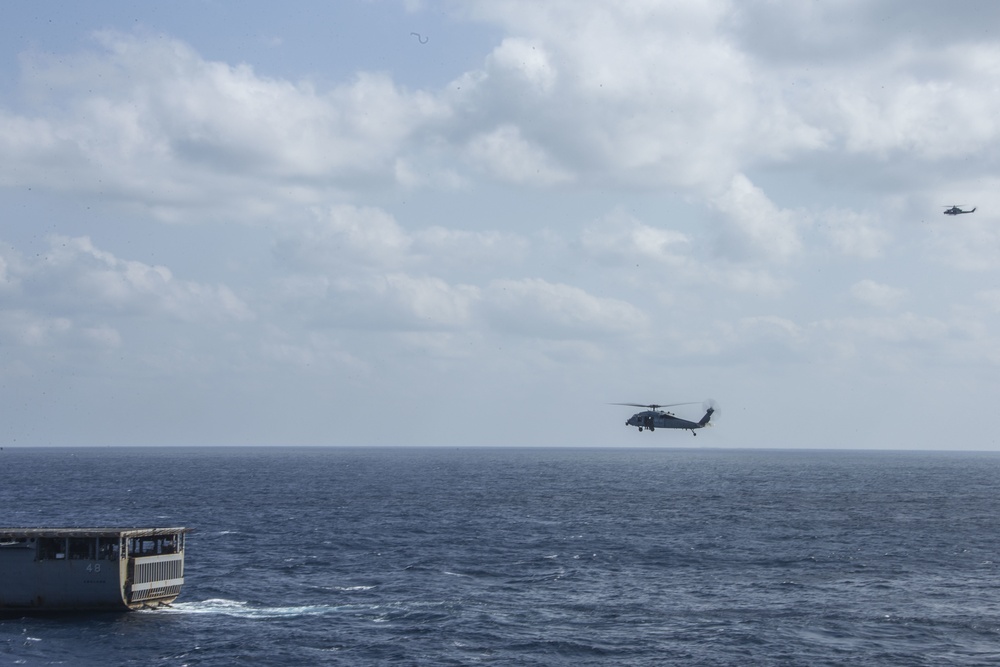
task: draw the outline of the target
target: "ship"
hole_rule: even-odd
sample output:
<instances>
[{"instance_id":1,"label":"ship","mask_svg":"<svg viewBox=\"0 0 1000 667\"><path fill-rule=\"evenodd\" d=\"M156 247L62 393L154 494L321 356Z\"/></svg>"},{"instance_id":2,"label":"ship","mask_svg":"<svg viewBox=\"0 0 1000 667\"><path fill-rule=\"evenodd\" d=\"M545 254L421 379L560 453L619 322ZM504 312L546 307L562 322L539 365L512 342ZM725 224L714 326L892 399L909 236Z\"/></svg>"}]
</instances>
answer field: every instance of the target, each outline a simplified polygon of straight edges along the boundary
<instances>
[{"instance_id":1,"label":"ship","mask_svg":"<svg viewBox=\"0 0 1000 667\"><path fill-rule=\"evenodd\" d=\"M190 528L174 527L170 528L0 528L0 612L127 611L168 605L176 599L184 582L185 541Z\"/></svg>"}]
</instances>

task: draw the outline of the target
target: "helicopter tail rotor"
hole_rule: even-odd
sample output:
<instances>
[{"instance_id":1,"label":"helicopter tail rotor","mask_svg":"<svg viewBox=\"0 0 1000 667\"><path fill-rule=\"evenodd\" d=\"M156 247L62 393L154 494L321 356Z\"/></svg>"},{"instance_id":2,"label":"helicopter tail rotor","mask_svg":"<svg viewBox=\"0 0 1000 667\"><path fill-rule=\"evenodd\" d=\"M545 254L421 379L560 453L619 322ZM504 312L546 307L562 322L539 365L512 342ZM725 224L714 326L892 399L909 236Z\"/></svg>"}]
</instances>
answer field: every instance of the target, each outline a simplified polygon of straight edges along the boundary
<instances>
[{"instance_id":1,"label":"helicopter tail rotor","mask_svg":"<svg viewBox=\"0 0 1000 667\"><path fill-rule=\"evenodd\" d=\"M717 402L712 398L704 400L703 405L703 409L705 409L705 416L698 422L702 426L711 426L711 420L718 417L720 413L720 409Z\"/></svg>"}]
</instances>

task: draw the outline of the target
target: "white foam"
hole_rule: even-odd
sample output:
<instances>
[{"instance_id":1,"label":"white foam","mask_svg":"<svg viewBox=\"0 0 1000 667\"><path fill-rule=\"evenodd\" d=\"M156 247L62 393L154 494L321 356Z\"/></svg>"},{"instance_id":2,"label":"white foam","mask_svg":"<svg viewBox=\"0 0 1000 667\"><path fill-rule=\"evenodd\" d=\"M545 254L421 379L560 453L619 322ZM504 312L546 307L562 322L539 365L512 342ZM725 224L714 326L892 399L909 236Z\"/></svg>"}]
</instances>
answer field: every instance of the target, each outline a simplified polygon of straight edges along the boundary
<instances>
[{"instance_id":1,"label":"white foam","mask_svg":"<svg viewBox=\"0 0 1000 667\"><path fill-rule=\"evenodd\" d=\"M329 605L304 605L298 606L264 607L251 606L249 602L223 599L210 599L198 602L187 602L177 603L155 610L159 612L190 614L215 614L236 617L259 619L266 619L284 617L317 616L336 612L337 608Z\"/></svg>"}]
</instances>

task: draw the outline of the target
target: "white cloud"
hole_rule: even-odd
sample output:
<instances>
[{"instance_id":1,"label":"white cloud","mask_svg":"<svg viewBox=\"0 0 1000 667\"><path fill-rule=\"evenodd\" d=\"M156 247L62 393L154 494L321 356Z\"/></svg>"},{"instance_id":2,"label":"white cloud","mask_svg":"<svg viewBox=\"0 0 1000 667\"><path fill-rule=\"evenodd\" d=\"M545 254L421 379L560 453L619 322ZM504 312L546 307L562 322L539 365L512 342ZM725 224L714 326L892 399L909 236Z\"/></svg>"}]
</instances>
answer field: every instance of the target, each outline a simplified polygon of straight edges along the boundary
<instances>
[{"instance_id":1,"label":"white cloud","mask_svg":"<svg viewBox=\"0 0 1000 667\"><path fill-rule=\"evenodd\" d=\"M912 313L905 313L897 316L887 317L850 317L837 320L823 320L818 323L819 328L832 332L839 332L855 339L865 339L898 345L924 345L943 342L952 330L949 324L937 318L916 315Z\"/></svg>"},{"instance_id":2,"label":"white cloud","mask_svg":"<svg viewBox=\"0 0 1000 667\"><path fill-rule=\"evenodd\" d=\"M413 277L402 274L391 274L375 285L375 292L388 299L398 308L408 311L421 326L446 327L450 328L467 325L470 320L472 307L479 296L479 290L471 286L451 286L441 279L432 277Z\"/></svg>"},{"instance_id":3,"label":"white cloud","mask_svg":"<svg viewBox=\"0 0 1000 667\"><path fill-rule=\"evenodd\" d=\"M688 234L663 227L647 225L619 208L586 226L581 233L580 244L585 251L599 260L610 258L618 265L629 266L651 260L662 266L650 272L641 272L629 283L644 290L660 284L668 285L673 289L708 289L773 297L785 292L790 286L788 280L774 276L765 269L730 262L717 258L705 258L705 248L700 248L694 239Z\"/></svg>"},{"instance_id":4,"label":"white cloud","mask_svg":"<svg viewBox=\"0 0 1000 667\"><path fill-rule=\"evenodd\" d=\"M984 27L1000 17L987 2L962 12L931 3L918 6L893 0L877 2L846 2L823 0L806 5L792 0L778 0L764 3L735 3L731 34L770 82L785 81L783 96L809 126L823 129L823 148L864 155L894 170L902 165L887 162L892 156L936 160L978 153L1000 138L1000 123L986 111L1000 103L1000 91L982 82L994 80L1000 70L1000 47Z\"/></svg>"},{"instance_id":5,"label":"white cloud","mask_svg":"<svg viewBox=\"0 0 1000 667\"><path fill-rule=\"evenodd\" d=\"M252 319L254 315L250 308L225 285L213 286L175 279L170 270L163 266L154 266L131 260L123 260L95 246L89 238L53 235L48 238L48 250L30 262L21 257L17 262L18 271L15 277L22 287L17 299L27 308L51 310L70 317L90 313L102 313L107 316L116 313L163 316L189 322L230 320L239 321ZM88 329L89 335L108 340L114 338L99 333L102 327Z\"/></svg>"},{"instance_id":6,"label":"white cloud","mask_svg":"<svg viewBox=\"0 0 1000 667\"><path fill-rule=\"evenodd\" d=\"M626 302L611 298L596 297L579 288L538 279L494 280L483 293L483 309L492 326L500 330L532 337L549 338L589 338L595 336L631 336L645 333L649 320L643 312Z\"/></svg>"},{"instance_id":7,"label":"white cloud","mask_svg":"<svg viewBox=\"0 0 1000 667\"><path fill-rule=\"evenodd\" d=\"M300 236L287 235L277 249L278 255L297 274L282 279L276 296L288 307L320 312L319 320L338 327L411 331L460 329L478 326L483 319L499 331L531 337L570 338L641 333L647 325L647 316L623 300L596 297L577 287L535 279L508 279L488 278L484 287L465 282L449 283L442 273L482 274L484 267L516 267L526 260L532 251L526 239L506 233L451 230L436 226L412 232L405 231L383 210L340 206L319 218L314 224L302 228Z\"/></svg>"},{"instance_id":8,"label":"white cloud","mask_svg":"<svg viewBox=\"0 0 1000 667\"><path fill-rule=\"evenodd\" d=\"M733 177L762 161L787 162L807 153L828 154L839 145L880 160L891 150L915 151L931 160L983 149L1000 136L1000 124L988 113L1000 99L987 87L973 85L1000 71L1000 48L984 43L957 44L931 56L911 46L891 41L866 77L859 77L840 62L774 67L755 41L741 41L772 9L718 1L694 7L625 2L579 10L575 3L478 3L462 10L512 30L476 70L460 73L444 91L408 91L384 73L359 72L354 79L325 90L306 80L294 82L260 75L249 65L206 60L184 42L107 31L96 35L101 51L69 57L26 56L23 77L37 116L0 111L0 148L12 158L0 172L0 183L46 182L47 188L91 191L128 200L171 220L217 203L237 207L254 220L274 213L282 202L315 203L366 182L455 187L463 178L446 157L453 151L467 156L489 176L506 182L550 186L574 181L626 183L635 186L692 188L715 194L732 187ZM824 5L797 19L820 26L830 14L844 14L836 5Z\"/></svg>"},{"instance_id":9,"label":"white cloud","mask_svg":"<svg viewBox=\"0 0 1000 667\"><path fill-rule=\"evenodd\" d=\"M851 288L850 292L853 297L860 302L879 309L890 309L899 305L907 295L906 290L879 283L869 279L865 279L854 284Z\"/></svg>"},{"instance_id":10,"label":"white cloud","mask_svg":"<svg viewBox=\"0 0 1000 667\"><path fill-rule=\"evenodd\" d=\"M254 317L250 308L225 285L209 286L190 281L178 281L165 266L152 266L136 261L119 259L110 253L99 249L86 237L73 238L53 236L50 241L51 250L47 257L47 267L41 271L43 276L51 275L60 281L54 285L64 295L75 294L75 299L96 308L140 312L147 311L156 312L189 321L224 319L246 320Z\"/></svg>"},{"instance_id":11,"label":"white cloud","mask_svg":"<svg viewBox=\"0 0 1000 667\"><path fill-rule=\"evenodd\" d=\"M64 336L73 328L72 322L69 318L61 317L45 317L23 310L8 310L0 311L0 330L7 339L22 345L33 347L46 346L52 343L54 339Z\"/></svg>"},{"instance_id":12,"label":"white cloud","mask_svg":"<svg viewBox=\"0 0 1000 667\"><path fill-rule=\"evenodd\" d=\"M558 74L542 43L515 38L507 38L490 55L487 62L488 69L498 72L508 73L523 80L528 86L543 94L553 90Z\"/></svg>"},{"instance_id":13,"label":"white cloud","mask_svg":"<svg viewBox=\"0 0 1000 667\"><path fill-rule=\"evenodd\" d=\"M511 61L512 43L523 53L529 43L537 55L533 61L521 56L519 72L543 57L545 65L533 67L534 76L502 77L488 66L479 75L462 78L463 91L473 90L483 117L498 125L506 119L537 138L544 137L549 156L572 169L583 182L621 182L644 187L698 187L712 192L724 188L745 158L782 157L825 145L825 133L806 124L784 97L779 81L768 80L722 30L733 7L727 2L673 5L639 2L591 5L585 12L570 2L476 3L470 13L504 25L515 34L495 52L490 63Z\"/></svg>"},{"instance_id":14,"label":"white cloud","mask_svg":"<svg viewBox=\"0 0 1000 667\"><path fill-rule=\"evenodd\" d=\"M501 180L518 184L533 185L549 185L569 181L572 175L555 164L542 148L525 140L518 128L511 125L505 125L492 131L474 136L469 143L467 152L471 160Z\"/></svg>"},{"instance_id":15,"label":"white cloud","mask_svg":"<svg viewBox=\"0 0 1000 667\"><path fill-rule=\"evenodd\" d=\"M1000 289L979 290L975 295L976 300L984 305L994 313L1000 313Z\"/></svg>"},{"instance_id":16,"label":"white cloud","mask_svg":"<svg viewBox=\"0 0 1000 667\"><path fill-rule=\"evenodd\" d=\"M0 254L0 291L12 291L16 289L18 285L12 274L17 273L17 270L10 267L10 263L16 256L14 252L10 249L1 252L6 252L7 256Z\"/></svg>"},{"instance_id":17,"label":"white cloud","mask_svg":"<svg viewBox=\"0 0 1000 667\"><path fill-rule=\"evenodd\" d=\"M765 359L773 363L782 364L791 358L797 357L808 344L808 337L801 327L789 319L777 316L766 315L740 318L733 330L734 340L729 343L740 351L744 359Z\"/></svg>"},{"instance_id":18,"label":"white cloud","mask_svg":"<svg viewBox=\"0 0 1000 667\"><path fill-rule=\"evenodd\" d=\"M830 151L832 130L855 151L882 155L888 146L921 146L925 139L940 141L941 148L917 148L930 157L948 155L996 138L996 123L986 119L995 99L937 90L938 80L910 82L885 101L873 96L871 85L922 66L917 55L903 53L857 91L858 83L800 71L768 70L728 34L734 7L728 2L703 3L705 7L665 7L637 2L603 6L583 13L565 3L476 5L469 12L507 25L514 33L485 58L482 68L460 74L461 91L407 91L385 74L361 72L351 81L323 91L309 81L294 82L260 75L249 65L207 61L182 41L105 32L96 36L103 51L60 60L37 55L27 58L23 74L39 116L0 112L0 147L14 158L0 173L0 183L46 182L47 188L93 191L142 205L159 216L177 220L213 204L237 207L250 219L275 214L281 202L316 203L365 181L439 187L458 187L464 177L447 163L449 152L462 153L489 176L510 183L552 186L574 181L627 183L644 187L692 187L718 194L757 161L787 161L804 153ZM999 51L971 45L972 50L944 56L977 81L996 68ZM934 131L934 118L954 119L957 114L964 120L948 133ZM829 105L831 84L837 105Z\"/></svg>"},{"instance_id":19,"label":"white cloud","mask_svg":"<svg viewBox=\"0 0 1000 667\"><path fill-rule=\"evenodd\" d=\"M318 214L318 222L293 230L297 233L282 246L282 251L290 249L296 260L310 266L323 267L336 272L343 271L345 265L359 263L368 266L391 268L398 267L406 262L412 242L410 237L389 213L373 207L357 207L345 205L338 205Z\"/></svg>"},{"instance_id":20,"label":"white cloud","mask_svg":"<svg viewBox=\"0 0 1000 667\"><path fill-rule=\"evenodd\" d=\"M937 63L930 62L923 49L904 44L894 46L880 59L872 61L863 76L852 70L850 77L834 75L826 80L824 96L835 110L835 121L848 151L871 154L883 159L893 151L933 160L950 158L975 152L1000 138L1000 123L984 111L1000 103L1000 92L980 83L997 76L1000 71L1000 47L993 45L970 44L955 46L936 54Z\"/></svg>"},{"instance_id":21,"label":"white cloud","mask_svg":"<svg viewBox=\"0 0 1000 667\"><path fill-rule=\"evenodd\" d=\"M521 264L531 249L528 240L516 234L498 231L475 231L437 226L411 230L405 229L394 216L381 208L336 205L323 210L315 210L312 220L299 224L286 226L274 251L283 264L293 271L336 277L359 271L363 274L420 270L436 273L462 271L481 272L485 267Z\"/></svg>"},{"instance_id":22,"label":"white cloud","mask_svg":"<svg viewBox=\"0 0 1000 667\"><path fill-rule=\"evenodd\" d=\"M358 276L331 280L319 279L324 288L322 292L310 295L301 293L289 294L291 308L296 312L308 314L310 319L320 323L321 328L332 326L339 329L395 332L451 330L465 328L470 324L479 295L478 287L466 285L450 285L442 279L430 276L414 276L398 272L381 275Z\"/></svg>"},{"instance_id":23,"label":"white cloud","mask_svg":"<svg viewBox=\"0 0 1000 667\"><path fill-rule=\"evenodd\" d=\"M801 252L803 245L798 231L802 225L801 214L780 209L771 202L763 191L740 173L733 178L727 191L713 201L713 206L724 216L721 241L724 251L737 257L758 256L772 260L781 261L792 259Z\"/></svg>"},{"instance_id":24,"label":"white cloud","mask_svg":"<svg viewBox=\"0 0 1000 667\"><path fill-rule=\"evenodd\" d=\"M929 235L925 247L925 252L932 260L962 271L986 272L1000 269L1000 229L995 220L986 216L979 218L980 213L958 216L946 223L935 227Z\"/></svg>"},{"instance_id":25,"label":"white cloud","mask_svg":"<svg viewBox=\"0 0 1000 667\"><path fill-rule=\"evenodd\" d=\"M981 350L985 343L975 340L981 336L966 323L946 321L938 317L923 316L908 312L893 316L873 317L847 317L835 320L823 320L816 323L816 330L825 336L825 344L835 352L840 362L855 360L863 364L870 364L899 373L927 367L927 359L932 360L931 366L959 363L964 366L978 367L990 357L975 352L970 355L970 350ZM993 364L999 358L994 354Z\"/></svg>"},{"instance_id":26,"label":"white cloud","mask_svg":"<svg viewBox=\"0 0 1000 667\"><path fill-rule=\"evenodd\" d=\"M844 210L827 210L818 215L816 225L830 240L836 249L845 254L865 259L876 259L883 256L885 247L892 241L892 236L880 226L879 220L873 215Z\"/></svg>"},{"instance_id":27,"label":"white cloud","mask_svg":"<svg viewBox=\"0 0 1000 667\"><path fill-rule=\"evenodd\" d=\"M0 366L40 378L63 378L57 359L78 361L80 387L99 375L107 386L134 387L150 369L176 378L182 394L196 388L189 375L218 397L237 386L254 406L272 405L278 385L295 406L350 396L352 409L384 402L386 387L403 395L424 391L427 403L467 399L474 383L483 403L516 395L530 405L567 387L580 398L644 381L655 398L664 382L715 387L748 404L765 394L776 403L800 402L803 385L825 392L828 404L843 400L817 376L827 371L861 394L898 369L933 378L979 373L986 388L1000 349L993 332L1000 301L990 286L1000 261L993 162L1000 137L996 115L1000 51L986 21L959 32L951 15L1000 17L1000 8L933 8L934 3L710 0L696 3L475 0L438 8L410 1L406 24L434 37L424 45L400 30L400 44L366 41L362 53L327 44L336 63L303 59L287 36L280 49L190 30L182 39L104 31L84 53L24 54L18 89L0 100L0 182L9 214L0 255ZM747 409L733 436L743 445L775 422L763 409L756 423ZM281 418L267 428L322 432L332 422L322 408L313 422ZM583 436L618 442L588 425L550 432L531 430L558 443ZM936 207L954 200L981 207L973 217L945 218ZM367 443L371 432L360 426L330 437ZM888 383L909 390L913 377L901 373ZM416 442L449 426L405 433Z\"/></svg>"},{"instance_id":28,"label":"white cloud","mask_svg":"<svg viewBox=\"0 0 1000 667\"><path fill-rule=\"evenodd\" d=\"M581 241L584 248L595 255L615 256L626 261L637 258L649 259L665 263L678 262L682 254L690 252L691 240L686 234L665 228L646 225L619 209L587 226L582 232Z\"/></svg>"},{"instance_id":29,"label":"white cloud","mask_svg":"<svg viewBox=\"0 0 1000 667\"><path fill-rule=\"evenodd\" d=\"M427 93L402 91L384 74L359 73L354 80L323 93L307 82L295 83L260 76L249 66L206 61L183 42L165 38L145 38L106 31L96 36L103 51L74 58L28 57L23 74L45 116L35 118L0 112L0 150L13 158L0 167L0 182L10 185L33 184L59 191L82 190L135 203L170 219L181 219L180 213L225 206L254 218L273 213L281 202L311 203L348 181L371 177L391 180L402 145L421 125L447 117L448 110Z\"/></svg>"},{"instance_id":30,"label":"white cloud","mask_svg":"<svg viewBox=\"0 0 1000 667\"><path fill-rule=\"evenodd\" d=\"M523 339L570 340L604 339L610 337L640 337L648 333L649 319L641 310L622 300L595 296L579 288L538 279L494 279L483 287L467 284L450 284L439 277L392 272L365 277L317 278L290 282L282 297L287 306L298 312L309 312L314 326L353 330L408 332L489 332Z\"/></svg>"},{"instance_id":31,"label":"white cloud","mask_svg":"<svg viewBox=\"0 0 1000 667\"><path fill-rule=\"evenodd\" d=\"M774 298L779 297L787 293L793 285L790 279L775 275L766 270L727 264L723 262L716 264L706 263L698 267L693 274L693 279L709 287L722 289L740 294L766 298ZM713 295L709 295L708 302L714 302Z\"/></svg>"},{"instance_id":32,"label":"white cloud","mask_svg":"<svg viewBox=\"0 0 1000 667\"><path fill-rule=\"evenodd\" d=\"M103 348L119 348L122 344L122 336L118 330L105 324L84 328L82 332L85 339L90 341L96 346Z\"/></svg>"},{"instance_id":33,"label":"white cloud","mask_svg":"<svg viewBox=\"0 0 1000 667\"><path fill-rule=\"evenodd\" d=\"M531 249L531 245L528 239L516 234L496 230L476 231L453 229L435 225L431 227L413 232L413 253L423 263L441 270L454 270L473 271L491 267L523 265Z\"/></svg>"}]
</instances>

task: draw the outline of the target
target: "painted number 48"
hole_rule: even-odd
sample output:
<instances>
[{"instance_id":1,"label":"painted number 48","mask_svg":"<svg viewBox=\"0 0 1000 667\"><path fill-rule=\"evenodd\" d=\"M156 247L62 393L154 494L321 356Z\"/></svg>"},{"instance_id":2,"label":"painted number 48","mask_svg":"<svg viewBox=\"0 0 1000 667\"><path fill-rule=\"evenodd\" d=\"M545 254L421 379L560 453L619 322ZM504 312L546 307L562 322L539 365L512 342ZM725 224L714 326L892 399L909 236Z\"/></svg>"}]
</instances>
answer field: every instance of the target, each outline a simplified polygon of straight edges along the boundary
<instances>
[{"instance_id":1,"label":"painted number 48","mask_svg":"<svg viewBox=\"0 0 1000 667\"><path fill-rule=\"evenodd\" d=\"M86 568L87 573L88 572L100 572L101 570L101 564L97 563L99 564L88 564Z\"/></svg>"}]
</instances>

